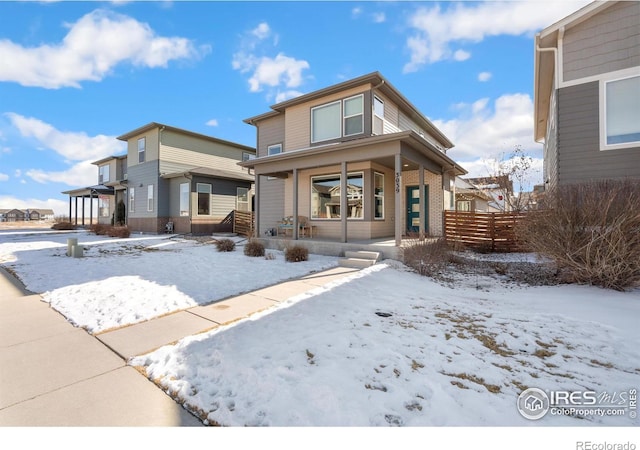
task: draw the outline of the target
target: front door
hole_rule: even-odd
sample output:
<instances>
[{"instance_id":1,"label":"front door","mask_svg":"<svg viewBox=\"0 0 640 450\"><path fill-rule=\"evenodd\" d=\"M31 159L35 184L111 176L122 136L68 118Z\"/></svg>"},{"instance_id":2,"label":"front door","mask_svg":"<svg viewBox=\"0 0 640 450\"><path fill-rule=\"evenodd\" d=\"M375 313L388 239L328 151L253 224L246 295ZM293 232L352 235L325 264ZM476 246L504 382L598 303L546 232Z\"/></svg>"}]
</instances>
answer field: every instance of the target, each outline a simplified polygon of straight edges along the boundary
<instances>
[{"instance_id":1,"label":"front door","mask_svg":"<svg viewBox=\"0 0 640 450\"><path fill-rule=\"evenodd\" d=\"M419 186L407 186L406 191L406 200L407 214L406 219L407 229L407 233L418 233L420 229L419 194ZM425 233L429 233L428 210L429 212L428 203L429 185L424 185L424 191L423 212Z\"/></svg>"}]
</instances>

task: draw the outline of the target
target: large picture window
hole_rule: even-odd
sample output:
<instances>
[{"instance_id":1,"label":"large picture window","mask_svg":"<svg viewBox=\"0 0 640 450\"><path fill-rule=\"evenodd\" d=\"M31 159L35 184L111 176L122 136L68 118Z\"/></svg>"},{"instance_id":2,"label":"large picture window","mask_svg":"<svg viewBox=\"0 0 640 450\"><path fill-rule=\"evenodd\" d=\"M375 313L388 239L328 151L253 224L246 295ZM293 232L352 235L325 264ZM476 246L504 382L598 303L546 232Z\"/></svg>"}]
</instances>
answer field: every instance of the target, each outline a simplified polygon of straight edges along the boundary
<instances>
[{"instance_id":1,"label":"large picture window","mask_svg":"<svg viewBox=\"0 0 640 450\"><path fill-rule=\"evenodd\" d=\"M636 144L640 145L640 106L640 76L626 78L610 81L604 83L605 89L605 146L628 146Z\"/></svg>"},{"instance_id":2,"label":"large picture window","mask_svg":"<svg viewBox=\"0 0 640 450\"><path fill-rule=\"evenodd\" d=\"M189 193L190 195L189 183L180 183L180 198L179 200L180 216L184 217L185 216L189 216Z\"/></svg>"},{"instance_id":3,"label":"large picture window","mask_svg":"<svg viewBox=\"0 0 640 450\"><path fill-rule=\"evenodd\" d=\"M342 214L341 195L341 177L338 173L334 175L320 176L311 178L311 219L340 219ZM363 173L350 173L347 179L347 208L346 206L347 217L351 219L363 219Z\"/></svg>"},{"instance_id":4,"label":"large picture window","mask_svg":"<svg viewBox=\"0 0 640 450\"><path fill-rule=\"evenodd\" d=\"M361 94L346 99L315 107L311 109L311 142L316 143L364 133L364 96Z\"/></svg>"},{"instance_id":5,"label":"large picture window","mask_svg":"<svg viewBox=\"0 0 640 450\"><path fill-rule=\"evenodd\" d=\"M198 215L211 215L211 193L212 191L211 184L197 183L198 212Z\"/></svg>"}]
</instances>

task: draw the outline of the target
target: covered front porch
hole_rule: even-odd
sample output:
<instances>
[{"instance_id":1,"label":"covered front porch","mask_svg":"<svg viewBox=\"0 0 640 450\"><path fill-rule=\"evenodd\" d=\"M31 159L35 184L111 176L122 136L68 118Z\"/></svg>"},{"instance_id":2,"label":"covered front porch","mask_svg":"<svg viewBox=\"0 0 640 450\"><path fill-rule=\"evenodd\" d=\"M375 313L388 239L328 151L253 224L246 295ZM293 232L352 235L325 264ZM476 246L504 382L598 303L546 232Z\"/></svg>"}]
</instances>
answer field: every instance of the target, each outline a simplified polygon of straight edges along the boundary
<instances>
[{"instance_id":1,"label":"covered front porch","mask_svg":"<svg viewBox=\"0 0 640 450\"><path fill-rule=\"evenodd\" d=\"M110 221L111 217L110 212L110 207L111 203L115 203L115 197L116 193L114 187L102 185L98 185L89 187L62 192L69 195L69 220L76 225L87 226L87 207L86 203L88 203L88 225L93 225L94 221L94 209L96 213L95 223L101 223L101 219Z\"/></svg>"},{"instance_id":2,"label":"covered front porch","mask_svg":"<svg viewBox=\"0 0 640 450\"><path fill-rule=\"evenodd\" d=\"M256 177L255 185L257 210L256 223L257 237L267 240L274 235L273 230L278 228L272 215L264 212L278 209L293 221L290 239L296 241L301 238L300 221L307 221L314 231L312 240L305 238L303 242L316 242L315 246L329 247L331 243L386 247L385 255L394 253L388 247L401 247L403 238L409 235L423 238L428 235L441 235L444 192L454 175L466 173L442 152L436 149L415 132L408 131L282 153L252 160L242 164L254 169ZM276 179L283 180L283 195L277 198L271 194L270 184ZM345 245L336 246L344 251Z\"/></svg>"}]
</instances>

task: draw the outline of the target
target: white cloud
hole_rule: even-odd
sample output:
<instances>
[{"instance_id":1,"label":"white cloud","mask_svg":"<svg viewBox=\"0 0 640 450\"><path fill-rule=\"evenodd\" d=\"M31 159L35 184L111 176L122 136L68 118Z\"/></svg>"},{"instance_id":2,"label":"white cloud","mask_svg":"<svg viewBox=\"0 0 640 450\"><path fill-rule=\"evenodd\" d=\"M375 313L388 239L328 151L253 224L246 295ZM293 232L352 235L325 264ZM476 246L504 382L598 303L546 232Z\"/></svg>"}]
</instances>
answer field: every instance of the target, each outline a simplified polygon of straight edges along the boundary
<instances>
[{"instance_id":1,"label":"white cloud","mask_svg":"<svg viewBox=\"0 0 640 450\"><path fill-rule=\"evenodd\" d=\"M285 55L282 51L274 57L263 55L274 50L277 45L277 39L270 44L266 40L273 32L267 23L261 23L258 27L248 32L241 38L240 48L232 57L232 68L244 74L250 73L251 75L248 80L250 92L260 92L266 87L275 89L283 87L291 89L299 87L303 82L303 71L310 68L309 62ZM273 92L270 96L278 95Z\"/></svg>"},{"instance_id":2,"label":"white cloud","mask_svg":"<svg viewBox=\"0 0 640 450\"><path fill-rule=\"evenodd\" d=\"M53 126L38 119L25 117L15 113L5 113L14 127L20 132L22 136L35 139L41 147L52 150L69 160L95 160L122 152L126 148L126 144L117 140L115 136L99 135L91 137L83 132L65 132L57 130Z\"/></svg>"},{"instance_id":3,"label":"white cloud","mask_svg":"<svg viewBox=\"0 0 640 450\"><path fill-rule=\"evenodd\" d=\"M409 26L413 31L407 39L406 44L410 54L410 60L403 68L404 73L417 71L423 65L456 58L456 53L451 48L452 43L477 43L490 36L530 34L551 24L575 11L591 0L580 0L568 2L545 2L543 7L536 1L529 1L485 2L477 4L470 2L458 3L444 10L438 5L418 8L409 20Z\"/></svg>"},{"instance_id":4,"label":"white cloud","mask_svg":"<svg viewBox=\"0 0 640 450\"><path fill-rule=\"evenodd\" d=\"M217 119L212 119L208 121L207 120L206 125L214 127L217 127L219 124Z\"/></svg>"},{"instance_id":5,"label":"white cloud","mask_svg":"<svg viewBox=\"0 0 640 450\"><path fill-rule=\"evenodd\" d=\"M352 17L354 17L355 18L360 16L361 15L363 11L361 7L354 7L351 11Z\"/></svg>"},{"instance_id":6,"label":"white cloud","mask_svg":"<svg viewBox=\"0 0 640 450\"><path fill-rule=\"evenodd\" d=\"M486 71L478 74L478 80L482 82L485 82L491 79L492 75L492 73L490 72L486 72Z\"/></svg>"},{"instance_id":7,"label":"white cloud","mask_svg":"<svg viewBox=\"0 0 640 450\"><path fill-rule=\"evenodd\" d=\"M450 157L459 162L466 168L466 162L495 157L502 153L512 151L516 145L521 145L526 151L541 152L541 145L534 142L532 129L533 119L533 103L531 97L526 94L512 94L499 97L492 105L487 97L470 104L455 105L460 116L450 120L433 120L433 122L456 146L447 153Z\"/></svg>"},{"instance_id":8,"label":"white cloud","mask_svg":"<svg viewBox=\"0 0 640 450\"><path fill-rule=\"evenodd\" d=\"M381 12L377 13L373 13L372 15L373 21L375 23L383 23L386 21L386 17L385 13Z\"/></svg>"},{"instance_id":9,"label":"white cloud","mask_svg":"<svg viewBox=\"0 0 640 450\"><path fill-rule=\"evenodd\" d=\"M278 93L275 98L275 102L278 103L285 101L289 99L297 97L303 94L302 92L295 90L289 90L282 92L278 92Z\"/></svg>"},{"instance_id":10,"label":"white cloud","mask_svg":"<svg viewBox=\"0 0 640 450\"><path fill-rule=\"evenodd\" d=\"M2 173L0 173L0 182L4 181L8 181L9 179L9 175Z\"/></svg>"},{"instance_id":11,"label":"white cloud","mask_svg":"<svg viewBox=\"0 0 640 450\"><path fill-rule=\"evenodd\" d=\"M60 43L48 44L27 48L5 39L0 41L0 59L3 63L0 67L0 81L13 81L25 86L33 86L56 89L63 87L79 87L82 81L100 81L120 63L128 62L136 66L155 68L166 67L169 61L179 59L194 59L208 52L210 48L205 46L197 49L189 38L157 36L148 24L140 22L130 17L105 10L95 10L80 18L76 23L67 25L69 31Z\"/></svg>"},{"instance_id":12,"label":"white cloud","mask_svg":"<svg viewBox=\"0 0 640 450\"><path fill-rule=\"evenodd\" d=\"M65 184L72 187L91 186L97 184L97 179L98 175L96 166L89 161L84 161L74 165L67 170L61 171L54 171L48 172L37 169L28 170L25 174L38 183L45 184L49 182L56 182Z\"/></svg>"},{"instance_id":13,"label":"white cloud","mask_svg":"<svg viewBox=\"0 0 640 450\"><path fill-rule=\"evenodd\" d=\"M20 209L34 208L39 209L52 209L56 215L68 215L68 202L60 200L54 199L41 200L37 199L22 199L12 196L0 196L0 209L14 209L12 208Z\"/></svg>"},{"instance_id":14,"label":"white cloud","mask_svg":"<svg viewBox=\"0 0 640 450\"><path fill-rule=\"evenodd\" d=\"M460 50L455 51L453 57L454 60L459 61L464 61L470 58L471 57L471 53L464 50Z\"/></svg>"},{"instance_id":15,"label":"white cloud","mask_svg":"<svg viewBox=\"0 0 640 450\"><path fill-rule=\"evenodd\" d=\"M20 178L22 175L22 171L20 169L16 169L14 173L14 175L16 178Z\"/></svg>"}]
</instances>

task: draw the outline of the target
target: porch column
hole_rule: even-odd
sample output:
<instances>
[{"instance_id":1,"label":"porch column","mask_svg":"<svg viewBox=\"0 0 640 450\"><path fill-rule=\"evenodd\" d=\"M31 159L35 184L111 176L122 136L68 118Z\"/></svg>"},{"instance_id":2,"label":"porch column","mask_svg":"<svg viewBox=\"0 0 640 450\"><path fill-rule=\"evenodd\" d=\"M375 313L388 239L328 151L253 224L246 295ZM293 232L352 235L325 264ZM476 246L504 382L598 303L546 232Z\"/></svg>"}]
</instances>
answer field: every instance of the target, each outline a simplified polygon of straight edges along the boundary
<instances>
[{"instance_id":1,"label":"porch column","mask_svg":"<svg viewBox=\"0 0 640 450\"><path fill-rule=\"evenodd\" d=\"M260 231L259 221L260 219L260 201L259 203L260 182L261 176L256 174L254 184L254 203L255 207L254 216L254 237L260 237L259 231Z\"/></svg>"},{"instance_id":2,"label":"porch column","mask_svg":"<svg viewBox=\"0 0 640 450\"><path fill-rule=\"evenodd\" d=\"M93 212L93 192L90 192L90 225L92 225L93 224L92 220Z\"/></svg>"},{"instance_id":3,"label":"porch column","mask_svg":"<svg viewBox=\"0 0 640 450\"><path fill-rule=\"evenodd\" d=\"M78 198L76 195L75 200L75 224L77 227L78 223Z\"/></svg>"},{"instance_id":4,"label":"porch column","mask_svg":"<svg viewBox=\"0 0 640 450\"><path fill-rule=\"evenodd\" d=\"M85 198L83 195L82 200L82 225L84 228L85 224Z\"/></svg>"},{"instance_id":5,"label":"porch column","mask_svg":"<svg viewBox=\"0 0 640 450\"><path fill-rule=\"evenodd\" d=\"M340 201L341 232L341 242L346 243L347 241L347 220L349 208L348 206L347 185L347 164L344 160L341 164L341 181L340 192L341 196Z\"/></svg>"},{"instance_id":6,"label":"porch column","mask_svg":"<svg viewBox=\"0 0 640 450\"><path fill-rule=\"evenodd\" d=\"M69 199L69 220L70 224L72 222L71 217L72 219L72 197L70 194Z\"/></svg>"},{"instance_id":7,"label":"porch column","mask_svg":"<svg viewBox=\"0 0 640 450\"><path fill-rule=\"evenodd\" d=\"M293 222L292 237L294 240L298 240L299 231L298 226L299 228L298 219L298 169L294 167L293 172Z\"/></svg>"},{"instance_id":8,"label":"porch column","mask_svg":"<svg viewBox=\"0 0 640 450\"><path fill-rule=\"evenodd\" d=\"M424 166L421 164L419 164L419 218L420 222L419 229L419 237L420 241L423 241L425 237L425 224L428 213L424 207L425 203L424 176Z\"/></svg>"},{"instance_id":9,"label":"porch column","mask_svg":"<svg viewBox=\"0 0 640 450\"><path fill-rule=\"evenodd\" d=\"M400 248L402 241L403 228L402 230L403 219L402 196L401 192L402 190L402 172L401 155L396 153L395 158L395 245Z\"/></svg>"}]
</instances>

